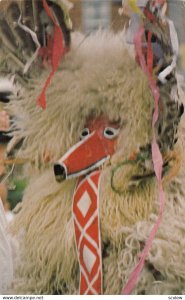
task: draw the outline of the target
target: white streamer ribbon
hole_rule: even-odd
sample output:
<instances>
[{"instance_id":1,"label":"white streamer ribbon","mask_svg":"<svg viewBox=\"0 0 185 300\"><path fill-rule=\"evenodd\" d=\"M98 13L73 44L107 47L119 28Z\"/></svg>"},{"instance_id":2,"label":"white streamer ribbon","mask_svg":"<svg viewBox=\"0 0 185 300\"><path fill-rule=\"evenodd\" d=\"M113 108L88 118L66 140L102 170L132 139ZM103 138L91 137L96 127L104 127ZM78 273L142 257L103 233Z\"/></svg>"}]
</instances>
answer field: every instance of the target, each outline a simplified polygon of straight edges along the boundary
<instances>
[{"instance_id":1,"label":"white streamer ribbon","mask_svg":"<svg viewBox=\"0 0 185 300\"><path fill-rule=\"evenodd\" d=\"M168 19L167 20L169 27L170 36L173 53L172 63L161 72L159 73L158 78L164 85L167 81L166 78L173 70L176 67L179 50L179 45L177 33L174 25L173 21L172 21Z\"/></svg>"},{"instance_id":2,"label":"white streamer ribbon","mask_svg":"<svg viewBox=\"0 0 185 300\"><path fill-rule=\"evenodd\" d=\"M36 51L34 53L30 59L29 59L24 67L23 74L26 74L32 64L37 57L38 56L38 52L40 48L40 44L38 39L36 33L30 29L30 28L25 25L24 26L21 22L21 14L18 20L18 26L24 30L25 32L29 33L32 38L32 39L37 47Z\"/></svg>"}]
</instances>

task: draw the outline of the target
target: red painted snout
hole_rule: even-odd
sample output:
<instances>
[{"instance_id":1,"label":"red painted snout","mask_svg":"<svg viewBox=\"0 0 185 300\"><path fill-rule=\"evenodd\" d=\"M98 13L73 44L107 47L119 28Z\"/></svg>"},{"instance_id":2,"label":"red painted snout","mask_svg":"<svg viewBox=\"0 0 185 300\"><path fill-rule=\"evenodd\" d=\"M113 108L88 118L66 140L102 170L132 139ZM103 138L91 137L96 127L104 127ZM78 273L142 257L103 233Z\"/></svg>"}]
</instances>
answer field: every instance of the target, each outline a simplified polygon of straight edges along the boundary
<instances>
[{"instance_id":1,"label":"red painted snout","mask_svg":"<svg viewBox=\"0 0 185 300\"><path fill-rule=\"evenodd\" d=\"M54 166L54 171L56 180L60 182L66 179L77 177L88 173L96 169L102 165L106 160L108 160L115 150L115 144L119 130L116 125L111 123L104 118L100 118L90 122L88 127L84 128L81 133L81 138L82 140L72 147Z\"/></svg>"}]
</instances>

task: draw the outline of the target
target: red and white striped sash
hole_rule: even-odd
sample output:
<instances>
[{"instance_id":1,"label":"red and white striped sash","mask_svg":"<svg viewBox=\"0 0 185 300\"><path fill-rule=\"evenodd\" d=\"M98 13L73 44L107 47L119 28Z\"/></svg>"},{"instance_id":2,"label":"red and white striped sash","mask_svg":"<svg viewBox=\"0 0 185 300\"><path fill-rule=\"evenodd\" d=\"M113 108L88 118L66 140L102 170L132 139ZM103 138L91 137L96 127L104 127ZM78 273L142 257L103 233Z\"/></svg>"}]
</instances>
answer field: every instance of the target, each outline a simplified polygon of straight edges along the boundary
<instances>
[{"instance_id":1,"label":"red and white striped sash","mask_svg":"<svg viewBox=\"0 0 185 300\"><path fill-rule=\"evenodd\" d=\"M80 268L80 295L93 295L102 294L102 267L101 246L100 231L99 208L99 196L100 170L92 173L84 179L78 183L77 187L74 194L73 203L73 216L75 232L76 246Z\"/></svg>"}]
</instances>

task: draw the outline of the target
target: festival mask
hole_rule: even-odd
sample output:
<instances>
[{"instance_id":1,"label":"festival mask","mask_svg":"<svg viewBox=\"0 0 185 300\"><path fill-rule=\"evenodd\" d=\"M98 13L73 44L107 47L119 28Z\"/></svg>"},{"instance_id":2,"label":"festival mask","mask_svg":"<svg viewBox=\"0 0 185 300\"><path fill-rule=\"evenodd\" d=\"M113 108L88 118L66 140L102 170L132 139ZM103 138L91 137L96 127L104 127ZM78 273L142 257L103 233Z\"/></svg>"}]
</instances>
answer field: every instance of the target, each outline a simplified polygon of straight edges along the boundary
<instances>
[{"instance_id":1,"label":"festival mask","mask_svg":"<svg viewBox=\"0 0 185 300\"><path fill-rule=\"evenodd\" d=\"M88 294L89 295L102 294L103 290L103 281L102 258L100 226L99 207L99 191L101 175L101 171L97 169L112 156L115 151L116 143L119 132L118 124L111 122L106 117L100 117L89 121L81 132L80 137L81 141L72 147L54 166L55 179L60 182L66 179L80 177L74 191L72 211L72 215L73 219L75 236L76 247L79 264L80 272L79 293L82 295ZM88 175L83 177L82 175Z\"/></svg>"},{"instance_id":2,"label":"festival mask","mask_svg":"<svg viewBox=\"0 0 185 300\"><path fill-rule=\"evenodd\" d=\"M110 122L106 117L100 117L89 121L85 127L80 134L80 141L69 149L69 150L54 166L54 170L55 176L57 181L60 182L66 179L75 178L87 174L101 166L104 162L108 160L115 151L116 142L119 132L119 125L114 122Z\"/></svg>"}]
</instances>

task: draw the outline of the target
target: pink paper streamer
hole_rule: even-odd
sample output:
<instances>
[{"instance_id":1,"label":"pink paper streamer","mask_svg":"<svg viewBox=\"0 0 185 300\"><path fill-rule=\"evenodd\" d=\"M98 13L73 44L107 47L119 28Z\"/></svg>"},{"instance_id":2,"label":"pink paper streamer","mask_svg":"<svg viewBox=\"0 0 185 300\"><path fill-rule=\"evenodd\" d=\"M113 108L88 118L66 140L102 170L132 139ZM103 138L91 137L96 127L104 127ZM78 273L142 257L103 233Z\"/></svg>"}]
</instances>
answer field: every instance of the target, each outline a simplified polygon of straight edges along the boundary
<instances>
[{"instance_id":1,"label":"pink paper streamer","mask_svg":"<svg viewBox=\"0 0 185 300\"><path fill-rule=\"evenodd\" d=\"M144 33L144 27L142 26L138 31L135 37L135 46L137 55L138 55L141 67L148 77L149 83L154 99L155 108L152 121L152 130L153 134L152 147L152 157L154 168L155 173L157 178L159 194L159 200L160 204L159 215L156 222L153 227L149 236L145 244L145 247L140 255L140 259L138 263L132 272L125 286L122 291L122 294L126 295L131 294L134 288L137 283L139 276L144 266L145 261L148 254L152 245L153 239L154 239L159 227L162 220L164 209L165 201L165 197L163 188L162 183L162 174L163 160L156 140L155 129L155 124L158 118L158 104L160 96L158 88L155 81L149 71L147 67L146 62L144 56L142 52L142 37Z\"/></svg>"}]
</instances>

